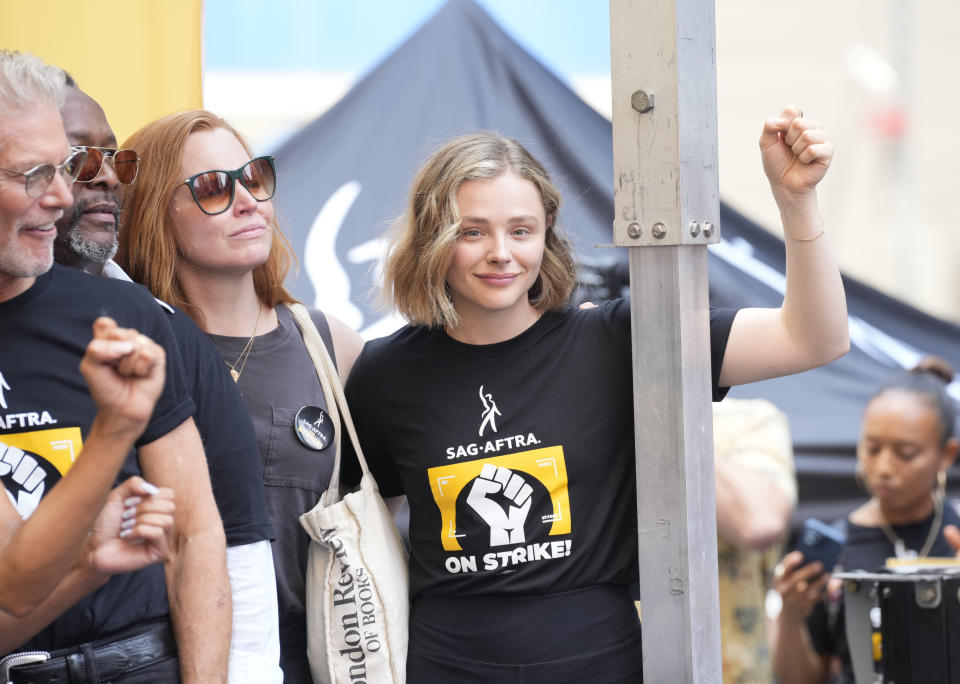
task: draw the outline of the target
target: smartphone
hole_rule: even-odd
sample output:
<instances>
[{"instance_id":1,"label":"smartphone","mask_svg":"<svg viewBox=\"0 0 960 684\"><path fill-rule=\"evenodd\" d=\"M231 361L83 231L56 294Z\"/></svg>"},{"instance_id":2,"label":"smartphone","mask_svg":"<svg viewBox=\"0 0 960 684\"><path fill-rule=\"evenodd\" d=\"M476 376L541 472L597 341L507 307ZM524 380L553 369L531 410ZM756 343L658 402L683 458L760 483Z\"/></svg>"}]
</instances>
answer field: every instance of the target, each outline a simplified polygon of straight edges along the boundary
<instances>
[{"instance_id":1,"label":"smartphone","mask_svg":"<svg viewBox=\"0 0 960 684\"><path fill-rule=\"evenodd\" d=\"M804 557L804 565L817 561L821 562L826 571L831 572L836 565L840 553L846 541L845 533L819 520L812 518L806 520L799 534L795 549L802 552Z\"/></svg>"}]
</instances>

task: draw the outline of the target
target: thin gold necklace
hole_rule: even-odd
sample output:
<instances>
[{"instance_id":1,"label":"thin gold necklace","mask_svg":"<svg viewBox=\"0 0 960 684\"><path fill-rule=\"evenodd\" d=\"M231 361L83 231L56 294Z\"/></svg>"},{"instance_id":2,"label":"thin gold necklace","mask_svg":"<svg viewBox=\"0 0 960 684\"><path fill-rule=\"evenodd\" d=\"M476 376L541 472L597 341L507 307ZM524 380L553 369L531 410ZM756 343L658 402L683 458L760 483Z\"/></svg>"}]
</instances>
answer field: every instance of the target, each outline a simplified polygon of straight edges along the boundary
<instances>
[{"instance_id":1,"label":"thin gold necklace","mask_svg":"<svg viewBox=\"0 0 960 684\"><path fill-rule=\"evenodd\" d=\"M258 313L253 332L242 350L240 354L231 366L224 358L224 362L229 368L230 374L235 383L239 381L240 376L242 373L253 346L262 310L262 305L258 302ZM241 364L239 370L236 369L237 364Z\"/></svg>"},{"instance_id":2,"label":"thin gold necklace","mask_svg":"<svg viewBox=\"0 0 960 684\"><path fill-rule=\"evenodd\" d=\"M934 502L934 519L927 537L919 553L906 548L905 542L894 531L883 515L878 502L877 509L880 522L879 527L894 547L895 554L898 559L910 559L927 557L939 533L943 517L943 500L939 497L932 494Z\"/></svg>"}]
</instances>

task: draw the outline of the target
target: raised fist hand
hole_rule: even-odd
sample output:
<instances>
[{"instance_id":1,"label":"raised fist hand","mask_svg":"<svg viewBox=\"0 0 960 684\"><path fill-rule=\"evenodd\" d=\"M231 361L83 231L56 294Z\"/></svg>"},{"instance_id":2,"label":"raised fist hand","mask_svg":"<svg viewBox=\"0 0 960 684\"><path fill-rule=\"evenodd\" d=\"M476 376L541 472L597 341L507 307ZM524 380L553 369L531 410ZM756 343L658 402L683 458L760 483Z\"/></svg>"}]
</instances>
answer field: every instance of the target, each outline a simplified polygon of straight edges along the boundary
<instances>
[{"instance_id":1,"label":"raised fist hand","mask_svg":"<svg viewBox=\"0 0 960 684\"><path fill-rule=\"evenodd\" d=\"M817 122L803 117L799 107L790 106L783 109L778 117L771 118L766 121L759 141L764 169L774 193L785 193L800 195L812 191L824 176L831 162L834 152L833 146L826 133Z\"/></svg>"},{"instance_id":2,"label":"raised fist hand","mask_svg":"<svg viewBox=\"0 0 960 684\"><path fill-rule=\"evenodd\" d=\"M35 458L18 448L0 443L0 477L10 476L13 481L26 491L33 491L41 484L46 477L46 473Z\"/></svg>"},{"instance_id":3,"label":"raised fist hand","mask_svg":"<svg viewBox=\"0 0 960 684\"><path fill-rule=\"evenodd\" d=\"M165 351L147 337L134 330L121 328L110 318L100 317L93 323L93 337L80 364L80 370L88 384L91 396L98 406L102 418L113 421L111 427L128 430L142 431L150 417L165 380Z\"/></svg>"},{"instance_id":4,"label":"raised fist hand","mask_svg":"<svg viewBox=\"0 0 960 684\"><path fill-rule=\"evenodd\" d=\"M483 520L490 528L490 546L498 546L525 541L524 525L532 503L532 487L519 475L506 468L487 463L483 465L480 475L475 479L467 498L467 503ZM499 494L509 501L506 510L489 496Z\"/></svg>"},{"instance_id":5,"label":"raised fist hand","mask_svg":"<svg viewBox=\"0 0 960 684\"><path fill-rule=\"evenodd\" d=\"M16 447L7 445L0 441L0 485L6 488L8 495L22 518L26 519L33 513L47 488L48 480L48 464L37 460L33 455Z\"/></svg>"}]
</instances>

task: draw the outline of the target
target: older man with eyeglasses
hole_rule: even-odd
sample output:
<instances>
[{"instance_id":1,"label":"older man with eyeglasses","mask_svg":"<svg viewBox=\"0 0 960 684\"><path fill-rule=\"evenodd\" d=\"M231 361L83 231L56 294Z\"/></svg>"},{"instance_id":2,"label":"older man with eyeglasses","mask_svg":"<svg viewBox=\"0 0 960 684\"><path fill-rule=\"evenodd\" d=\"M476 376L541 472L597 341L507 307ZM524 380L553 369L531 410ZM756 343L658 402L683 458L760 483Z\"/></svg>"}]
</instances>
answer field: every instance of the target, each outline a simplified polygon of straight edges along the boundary
<instances>
[{"instance_id":1,"label":"older man with eyeglasses","mask_svg":"<svg viewBox=\"0 0 960 684\"><path fill-rule=\"evenodd\" d=\"M0 494L0 604L9 614L0 615L0 653L20 648L0 661L1 682L225 682L232 602L225 566L224 535L211 490L201 441L192 418L195 407L184 384L182 362L166 315L148 292L137 286L94 277L52 263L55 224L74 203L70 185L91 158L91 149L71 150L60 117L65 74L32 56L0 50L0 387L0 481L7 492ZM107 498L120 473L120 479L141 475L162 488L158 490L136 478L133 487ZM178 500L175 522L172 516L172 488ZM167 557L163 566L149 563Z\"/></svg>"}]
</instances>

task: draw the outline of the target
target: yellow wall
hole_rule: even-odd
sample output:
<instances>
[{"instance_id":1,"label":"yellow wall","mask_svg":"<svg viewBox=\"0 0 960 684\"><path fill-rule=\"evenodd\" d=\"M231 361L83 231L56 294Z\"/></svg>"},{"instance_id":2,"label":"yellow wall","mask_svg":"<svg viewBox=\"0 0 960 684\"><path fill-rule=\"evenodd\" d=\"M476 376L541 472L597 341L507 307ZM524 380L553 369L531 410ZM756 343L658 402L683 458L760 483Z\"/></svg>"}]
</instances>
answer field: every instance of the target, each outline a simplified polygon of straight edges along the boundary
<instances>
[{"instance_id":1,"label":"yellow wall","mask_svg":"<svg viewBox=\"0 0 960 684\"><path fill-rule=\"evenodd\" d=\"M82 89L101 104L120 142L144 124L172 111L202 106L202 20L203 0L0 0L0 47L30 52L67 70Z\"/></svg>"}]
</instances>

